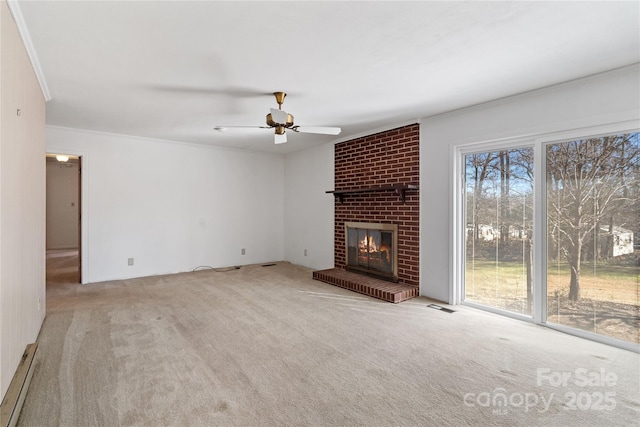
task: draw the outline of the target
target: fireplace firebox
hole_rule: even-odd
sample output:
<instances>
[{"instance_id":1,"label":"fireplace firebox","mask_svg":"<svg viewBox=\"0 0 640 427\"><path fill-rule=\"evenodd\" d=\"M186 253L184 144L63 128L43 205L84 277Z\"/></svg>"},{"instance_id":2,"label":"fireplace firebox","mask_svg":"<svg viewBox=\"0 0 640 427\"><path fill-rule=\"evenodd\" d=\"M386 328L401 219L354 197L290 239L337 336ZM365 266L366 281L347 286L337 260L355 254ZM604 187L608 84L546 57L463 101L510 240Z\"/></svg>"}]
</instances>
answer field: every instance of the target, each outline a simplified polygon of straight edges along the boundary
<instances>
[{"instance_id":1,"label":"fireplace firebox","mask_svg":"<svg viewBox=\"0 0 640 427\"><path fill-rule=\"evenodd\" d=\"M397 260L398 230L396 224L345 222L346 269L352 271L369 275L394 282L398 282L398 264Z\"/></svg>"}]
</instances>

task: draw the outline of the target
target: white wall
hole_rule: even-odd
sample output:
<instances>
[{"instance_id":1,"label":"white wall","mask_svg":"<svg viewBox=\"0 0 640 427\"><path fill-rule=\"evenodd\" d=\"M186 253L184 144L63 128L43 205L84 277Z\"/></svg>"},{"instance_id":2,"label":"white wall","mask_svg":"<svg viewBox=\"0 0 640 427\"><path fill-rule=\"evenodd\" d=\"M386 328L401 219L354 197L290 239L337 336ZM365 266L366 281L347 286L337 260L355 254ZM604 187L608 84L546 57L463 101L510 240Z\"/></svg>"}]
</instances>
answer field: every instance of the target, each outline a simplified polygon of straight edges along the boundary
<instances>
[{"instance_id":1,"label":"white wall","mask_svg":"<svg viewBox=\"0 0 640 427\"><path fill-rule=\"evenodd\" d=\"M318 270L334 268L334 196L325 192L334 189L334 146L331 142L323 145L286 155L285 164L285 206L284 225L285 257L289 262ZM303 255L306 248L307 256Z\"/></svg>"},{"instance_id":2,"label":"white wall","mask_svg":"<svg viewBox=\"0 0 640 427\"><path fill-rule=\"evenodd\" d=\"M634 66L505 99L421 120L421 178L420 199L421 207L420 256L421 294L439 300L452 302L453 276L452 253L454 192L452 167L454 146L462 144L488 142L504 139L527 137L533 138L545 134L640 119L640 74L638 66Z\"/></svg>"},{"instance_id":3,"label":"white wall","mask_svg":"<svg viewBox=\"0 0 640 427\"><path fill-rule=\"evenodd\" d=\"M4 396L27 344L35 342L45 314L45 161L44 125L45 121L45 101L12 17L5 1L0 1L0 91L1 95L0 114L0 396Z\"/></svg>"},{"instance_id":4,"label":"white wall","mask_svg":"<svg viewBox=\"0 0 640 427\"><path fill-rule=\"evenodd\" d=\"M78 211L79 191L78 182L79 164L74 162L61 163L55 160L47 159L46 168L46 249L61 249L78 248Z\"/></svg>"},{"instance_id":5,"label":"white wall","mask_svg":"<svg viewBox=\"0 0 640 427\"><path fill-rule=\"evenodd\" d=\"M82 155L82 234L83 270L83 283L188 271L202 265L220 267L284 260L283 232L284 176L284 160L282 156L233 150L52 127L46 127L47 151ZM134 258L134 266L127 266L127 258ZM241 248L246 248L246 255L241 255Z\"/></svg>"}]
</instances>

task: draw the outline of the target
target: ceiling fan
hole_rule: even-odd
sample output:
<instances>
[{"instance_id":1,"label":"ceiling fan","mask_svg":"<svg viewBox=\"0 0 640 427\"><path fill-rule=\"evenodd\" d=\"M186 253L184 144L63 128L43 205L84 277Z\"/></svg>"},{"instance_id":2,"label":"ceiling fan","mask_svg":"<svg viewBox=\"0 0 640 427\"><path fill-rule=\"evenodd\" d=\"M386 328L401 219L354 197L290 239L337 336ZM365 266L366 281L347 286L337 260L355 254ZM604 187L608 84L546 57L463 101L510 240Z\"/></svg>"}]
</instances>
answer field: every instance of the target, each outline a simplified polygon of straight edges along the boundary
<instances>
[{"instance_id":1,"label":"ceiling fan","mask_svg":"<svg viewBox=\"0 0 640 427\"><path fill-rule=\"evenodd\" d=\"M294 125L294 116L281 109L286 96L286 92L273 92L278 104L278 109L270 108L270 113L266 115L266 126L217 126L213 128L218 131L223 132L231 128L253 128L274 129L274 144L280 144L287 142L286 130L302 133L306 133L332 135L338 135L341 131L341 127L315 127Z\"/></svg>"}]
</instances>

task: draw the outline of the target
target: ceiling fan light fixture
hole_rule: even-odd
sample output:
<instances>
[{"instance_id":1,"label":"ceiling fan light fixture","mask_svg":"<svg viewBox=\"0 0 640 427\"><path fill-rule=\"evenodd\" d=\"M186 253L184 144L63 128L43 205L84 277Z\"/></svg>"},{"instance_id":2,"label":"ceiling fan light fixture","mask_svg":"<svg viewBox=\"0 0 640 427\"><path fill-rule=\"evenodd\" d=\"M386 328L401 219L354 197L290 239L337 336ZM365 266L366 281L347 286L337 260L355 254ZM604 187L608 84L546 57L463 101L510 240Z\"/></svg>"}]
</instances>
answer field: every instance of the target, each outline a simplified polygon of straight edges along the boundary
<instances>
[{"instance_id":1,"label":"ceiling fan light fixture","mask_svg":"<svg viewBox=\"0 0 640 427\"><path fill-rule=\"evenodd\" d=\"M280 134L277 133L277 128L274 137L274 142L275 144L279 144L286 143L287 141L287 137L285 132L284 131Z\"/></svg>"},{"instance_id":2,"label":"ceiling fan light fixture","mask_svg":"<svg viewBox=\"0 0 640 427\"><path fill-rule=\"evenodd\" d=\"M65 155L56 155L56 160L62 163L64 163L68 161L69 160L69 156Z\"/></svg>"},{"instance_id":3,"label":"ceiling fan light fixture","mask_svg":"<svg viewBox=\"0 0 640 427\"><path fill-rule=\"evenodd\" d=\"M271 109L271 113L266 115L266 124L270 127L276 127L280 126L289 127L293 126L294 122L294 116L281 110Z\"/></svg>"}]
</instances>

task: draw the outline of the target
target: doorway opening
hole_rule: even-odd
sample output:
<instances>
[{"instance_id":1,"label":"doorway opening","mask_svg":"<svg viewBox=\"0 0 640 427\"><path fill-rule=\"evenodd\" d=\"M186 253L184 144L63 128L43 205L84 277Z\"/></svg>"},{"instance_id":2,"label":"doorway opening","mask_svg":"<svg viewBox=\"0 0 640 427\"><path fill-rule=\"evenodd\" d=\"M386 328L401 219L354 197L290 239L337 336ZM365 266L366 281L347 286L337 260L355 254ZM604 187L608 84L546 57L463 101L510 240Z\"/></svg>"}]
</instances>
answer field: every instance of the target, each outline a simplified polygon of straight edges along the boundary
<instances>
[{"instance_id":1,"label":"doorway opening","mask_svg":"<svg viewBox=\"0 0 640 427\"><path fill-rule=\"evenodd\" d=\"M47 287L82 283L81 270L81 193L82 157L68 154L48 154L46 156L46 281Z\"/></svg>"}]
</instances>

